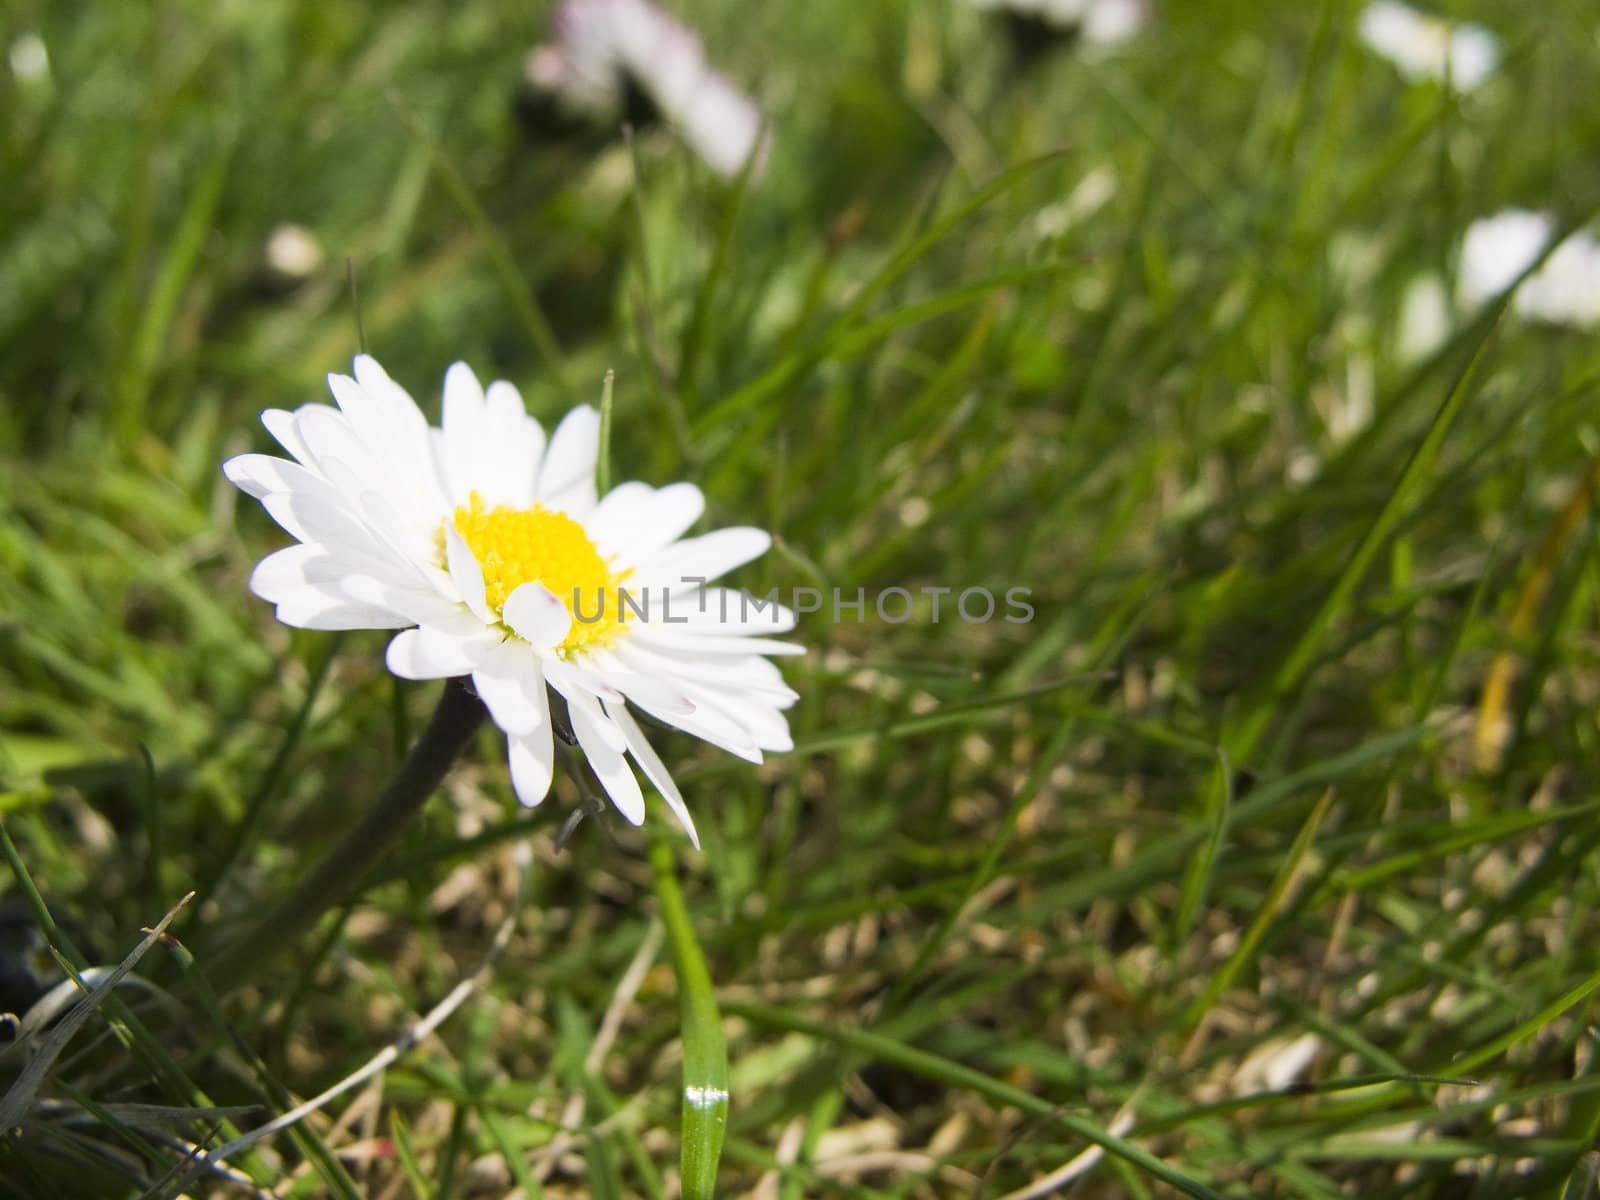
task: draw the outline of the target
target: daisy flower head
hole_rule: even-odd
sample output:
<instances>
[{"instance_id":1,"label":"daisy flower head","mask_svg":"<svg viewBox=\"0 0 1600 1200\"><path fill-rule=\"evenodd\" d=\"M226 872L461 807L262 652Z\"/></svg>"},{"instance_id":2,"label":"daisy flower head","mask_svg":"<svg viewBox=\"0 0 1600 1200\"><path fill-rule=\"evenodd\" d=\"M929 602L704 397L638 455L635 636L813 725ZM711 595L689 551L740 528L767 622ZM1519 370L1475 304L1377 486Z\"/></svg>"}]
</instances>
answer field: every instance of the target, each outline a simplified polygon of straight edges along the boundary
<instances>
[{"instance_id":1,"label":"daisy flower head","mask_svg":"<svg viewBox=\"0 0 1600 1200\"><path fill-rule=\"evenodd\" d=\"M697 846L697 834L681 793L640 727L633 709L753 762L792 747L784 711L797 699L769 656L803 653L802 647L765 636L794 628L794 612L709 583L767 551L771 537L757 528L734 527L686 538L705 507L700 489L687 482L655 487L626 481L599 497L596 487L600 419L593 407L576 407L548 436L509 382L482 385L468 366L457 362L444 377L442 425L433 427L406 391L370 356L356 358L353 376L329 375L335 406L318 403L262 413L262 422L291 459L253 453L231 458L222 470L298 543L266 556L251 575L251 591L275 605L279 621L306 629L396 629L385 659L394 675L415 680L466 676L508 740L511 781L522 804L542 802L553 780L555 723L551 694L564 704L572 733L613 804L635 826L646 812L636 767L659 792Z\"/></svg>"},{"instance_id":2,"label":"daisy flower head","mask_svg":"<svg viewBox=\"0 0 1600 1200\"><path fill-rule=\"evenodd\" d=\"M1472 309L1498 296L1538 260L1555 235L1557 222L1550 214L1518 209L1509 209L1474 222L1464 235L1459 265L1458 298L1463 308ZM1600 241L1588 232L1579 231L1564 239L1518 287L1511 304L1516 313L1531 320L1585 329L1600 324Z\"/></svg>"},{"instance_id":3,"label":"daisy flower head","mask_svg":"<svg viewBox=\"0 0 1600 1200\"><path fill-rule=\"evenodd\" d=\"M725 178L734 177L754 155L754 171L759 173L770 149L757 103L709 65L700 38L648 0L562 0L552 19L553 40L532 50L524 72L528 90L536 99L552 101L561 113L595 122L646 124L658 116L665 119L708 166Z\"/></svg>"},{"instance_id":4,"label":"daisy flower head","mask_svg":"<svg viewBox=\"0 0 1600 1200\"><path fill-rule=\"evenodd\" d=\"M1149 17L1146 0L964 0L969 7L996 12L1005 16L1010 23L1013 42L1024 57L1030 57L1047 44L1066 38L1077 37L1088 47L1107 48L1128 40L1145 26Z\"/></svg>"},{"instance_id":5,"label":"daisy flower head","mask_svg":"<svg viewBox=\"0 0 1600 1200\"><path fill-rule=\"evenodd\" d=\"M1408 82L1447 81L1459 92L1475 91L1495 70L1499 61L1498 41L1490 31L1476 24L1449 22L1421 12L1395 0L1375 0L1364 8L1359 20L1358 35L1370 49L1393 64Z\"/></svg>"}]
</instances>

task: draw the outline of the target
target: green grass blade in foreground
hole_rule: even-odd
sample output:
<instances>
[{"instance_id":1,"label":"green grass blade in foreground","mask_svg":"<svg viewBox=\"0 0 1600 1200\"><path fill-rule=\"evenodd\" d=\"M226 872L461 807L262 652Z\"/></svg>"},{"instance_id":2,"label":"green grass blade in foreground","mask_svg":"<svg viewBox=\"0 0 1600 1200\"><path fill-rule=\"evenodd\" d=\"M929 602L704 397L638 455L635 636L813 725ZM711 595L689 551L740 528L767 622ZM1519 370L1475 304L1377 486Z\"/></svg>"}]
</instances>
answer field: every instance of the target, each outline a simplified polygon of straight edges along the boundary
<instances>
[{"instance_id":1,"label":"green grass blade in foreground","mask_svg":"<svg viewBox=\"0 0 1600 1200\"><path fill-rule=\"evenodd\" d=\"M1198 1029L1204 1018L1255 955L1270 925L1276 917L1298 876L1332 800L1334 789L1330 786L1324 792L1301 829L1277 873L1253 920L1242 937L1236 950L1214 975L1186 1013L1184 1023L1192 1031Z\"/></svg>"},{"instance_id":2,"label":"green grass blade in foreground","mask_svg":"<svg viewBox=\"0 0 1600 1200\"><path fill-rule=\"evenodd\" d=\"M124 440L137 436L144 423L152 381L164 345L176 319L184 289L200 263L201 254L210 233L233 155L233 137L229 135L193 188L167 254L156 277L152 290L142 306L142 315L130 353L118 381L117 421Z\"/></svg>"},{"instance_id":3,"label":"green grass blade in foreground","mask_svg":"<svg viewBox=\"0 0 1600 1200\"><path fill-rule=\"evenodd\" d=\"M211 898L254 844L264 828L266 812L287 778L288 767L309 726L311 712L319 699L333 662L343 643L343 635L336 633L328 638L321 654L310 673L303 700L292 718L272 759L260 779L225 851L206 866L206 873L197 891L204 898Z\"/></svg>"},{"instance_id":4,"label":"green grass blade in foreground","mask_svg":"<svg viewBox=\"0 0 1600 1200\"><path fill-rule=\"evenodd\" d=\"M680 1158L681 1189L684 1200L708 1200L715 1195L716 1174L726 1130L729 1100L728 1063L720 1016L706 964L691 923L678 880L672 849L666 841L656 841L650 849L656 892L678 980L683 1056L683 1095Z\"/></svg>"},{"instance_id":5,"label":"green grass blade in foreground","mask_svg":"<svg viewBox=\"0 0 1600 1200\"><path fill-rule=\"evenodd\" d=\"M35 1094L51 1067L82 1024L91 1016L163 934L167 927L192 897L192 892L180 900L119 965L101 978L86 995L45 1034L41 1036L26 1065L0 1101L0 1128L10 1130L22 1124L23 1118L32 1106Z\"/></svg>"},{"instance_id":6,"label":"green grass blade in foreground","mask_svg":"<svg viewBox=\"0 0 1600 1200\"><path fill-rule=\"evenodd\" d=\"M611 489L612 470L611 451L615 374L613 370L607 370L603 379L600 409L599 448L596 467L598 495L605 496Z\"/></svg>"},{"instance_id":7,"label":"green grass blade in foreground","mask_svg":"<svg viewBox=\"0 0 1600 1200\"><path fill-rule=\"evenodd\" d=\"M433 1194L405 1121L399 1111L390 1111L390 1129L397 1156L416 1200L430 1200Z\"/></svg>"},{"instance_id":8,"label":"green grass blade in foreground","mask_svg":"<svg viewBox=\"0 0 1600 1200\"><path fill-rule=\"evenodd\" d=\"M806 1034L864 1054L945 1085L975 1091L995 1103L1013 1106L1028 1114L1055 1123L1197 1200L1221 1200L1218 1193L1139 1147L1054 1104L959 1063L872 1031L819 1024L795 1016L783 1009L760 1004L741 1002L729 1005L729 1011L756 1024Z\"/></svg>"}]
</instances>

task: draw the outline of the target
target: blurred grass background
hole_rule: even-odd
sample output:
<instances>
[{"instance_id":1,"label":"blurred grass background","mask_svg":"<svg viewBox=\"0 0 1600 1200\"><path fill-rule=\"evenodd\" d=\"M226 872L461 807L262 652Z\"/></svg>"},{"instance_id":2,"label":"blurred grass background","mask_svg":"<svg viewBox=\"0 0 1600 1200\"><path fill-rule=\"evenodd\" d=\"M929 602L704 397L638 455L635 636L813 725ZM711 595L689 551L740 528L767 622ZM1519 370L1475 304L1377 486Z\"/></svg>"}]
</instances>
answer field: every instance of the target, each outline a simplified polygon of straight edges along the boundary
<instances>
[{"instance_id":1,"label":"blurred grass background","mask_svg":"<svg viewBox=\"0 0 1600 1200\"><path fill-rule=\"evenodd\" d=\"M713 523L764 523L784 544L740 579L751 587L1032 587L1032 624L805 619L794 752L754 770L687 740L663 741L705 840L672 847L725 1017L734 1096L720 1184L726 1196L1004 1196L1084 1150L1080 1123L1111 1128L1215 1196L1512 1197L1592 1195L1600 1094L1593 1028L1599 569L1587 509L1599 446L1600 345L1591 334L1465 316L1438 353L1409 362L1396 342L1403 293L1419 272L1450 270L1466 223L1511 204L1592 221L1600 198L1600 16L1581 0L1452 5L1500 35L1504 66L1471 98L1405 83L1354 39L1355 6L1165 5L1148 31L1108 56L1065 49L1019 67L995 23L944 3L673 4L774 121L768 172L743 192L719 183L663 130L555 143L519 126L513 99L547 8L501 0L71 4L8 0L0 20L0 404L0 818L60 930L33 929L23 879L5 877L7 978L59 978L45 941L116 963L185 891L200 892L170 931L199 958L289 885L383 785L434 698L382 670L383 635L291 633L245 590L250 565L284 537L220 479L221 458L266 443L257 412L317 400L359 344L344 263L353 265L369 347L433 414L451 360L512 381L549 421L615 372L618 477L701 482ZM182 954L157 947L139 967L184 1007L123 1012L51 1076L42 1134L0 1138L0 1196L148 1195L191 1140L214 1144L356 1069L470 971L515 897L512 844L531 832L537 860L512 940L483 994L372 1085L235 1165L271 1196L675 1195L681 1037L643 832L602 817L557 853L552 836L581 798L569 777L535 814L517 811L492 731L352 908L217 1009L182 988ZM1076 1184L1080 1197L1175 1195L1173 1187L1113 1153ZM271 272L264 247L283 222L305 226L324 253L304 279ZM152 1135L129 1104L203 1111ZM15 69L26 36L48 51L44 72ZM219 1181L190 1194L254 1194Z\"/></svg>"}]
</instances>

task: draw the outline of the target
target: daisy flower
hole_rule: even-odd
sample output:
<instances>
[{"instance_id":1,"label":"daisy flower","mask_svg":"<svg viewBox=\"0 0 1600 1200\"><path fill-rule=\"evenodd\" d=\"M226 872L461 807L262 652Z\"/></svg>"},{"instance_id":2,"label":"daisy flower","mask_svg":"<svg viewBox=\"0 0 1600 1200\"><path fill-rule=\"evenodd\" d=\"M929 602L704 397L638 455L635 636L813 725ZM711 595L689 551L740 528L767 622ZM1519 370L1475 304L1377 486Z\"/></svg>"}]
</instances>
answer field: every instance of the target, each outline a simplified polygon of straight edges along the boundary
<instances>
[{"instance_id":1,"label":"daisy flower","mask_svg":"<svg viewBox=\"0 0 1600 1200\"><path fill-rule=\"evenodd\" d=\"M1472 309L1501 294L1538 259L1555 234L1555 221L1549 214L1513 209L1473 222L1464 238L1459 265L1458 298L1463 308ZM1515 312L1532 320L1583 328L1600 325L1600 241L1587 232L1577 232L1565 239L1518 288L1511 303Z\"/></svg>"},{"instance_id":2,"label":"daisy flower","mask_svg":"<svg viewBox=\"0 0 1600 1200\"><path fill-rule=\"evenodd\" d=\"M999 12L1024 25L1018 38L1031 46L1042 37L1076 35L1092 46L1110 46L1130 38L1144 26L1147 14L1145 0L965 0L969 7Z\"/></svg>"},{"instance_id":3,"label":"daisy flower","mask_svg":"<svg viewBox=\"0 0 1600 1200\"><path fill-rule=\"evenodd\" d=\"M762 135L762 114L753 100L708 65L700 39L648 0L564 0L553 17L554 42L534 48L526 64L526 82L535 95L553 98L560 108L594 121L643 123L656 114L663 116L710 167L724 177L734 177L754 153L758 172L769 149Z\"/></svg>"},{"instance_id":4,"label":"daisy flower","mask_svg":"<svg viewBox=\"0 0 1600 1200\"><path fill-rule=\"evenodd\" d=\"M1460 92L1474 91L1492 74L1499 62L1498 42L1491 32L1476 24L1448 22L1415 10L1397 0L1376 0L1362 11L1358 28L1360 38L1371 50L1393 63L1407 82L1448 81Z\"/></svg>"},{"instance_id":5,"label":"daisy flower","mask_svg":"<svg viewBox=\"0 0 1600 1200\"><path fill-rule=\"evenodd\" d=\"M226 478L252 497L298 542L261 560L249 584L285 624L308 629L393 629L386 660L394 675L414 680L467 676L508 741L512 786L523 805L538 805L552 784L555 722L549 694L563 701L571 731L615 807L636 826L646 813L636 767L662 796L697 846L697 834L680 792L641 729L633 709L753 762L793 746L783 713L797 698L767 656L803 653L803 647L762 636L794 627L793 611L707 584L767 551L771 538L760 529L737 527L685 538L705 507L701 491L689 482L658 488L631 481L596 495L599 414L587 405L572 410L549 437L510 383L494 381L486 390L466 364L456 363L444 377L442 427L432 427L409 395L370 356L356 358L353 376L328 376L336 408L320 403L262 413L263 424L293 460L248 453L224 463Z\"/></svg>"}]
</instances>

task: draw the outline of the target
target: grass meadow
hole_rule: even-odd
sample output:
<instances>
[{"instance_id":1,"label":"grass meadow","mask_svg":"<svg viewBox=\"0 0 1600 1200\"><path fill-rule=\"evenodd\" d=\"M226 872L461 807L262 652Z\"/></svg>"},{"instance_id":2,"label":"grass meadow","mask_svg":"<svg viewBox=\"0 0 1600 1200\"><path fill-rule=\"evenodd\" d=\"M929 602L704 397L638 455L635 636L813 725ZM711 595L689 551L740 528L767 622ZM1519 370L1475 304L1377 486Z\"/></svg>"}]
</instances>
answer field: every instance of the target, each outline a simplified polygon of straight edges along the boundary
<instances>
[{"instance_id":1,"label":"grass meadow","mask_svg":"<svg viewBox=\"0 0 1600 1200\"><path fill-rule=\"evenodd\" d=\"M940 0L672 3L771 118L772 151L761 177L724 182L663 127L549 138L518 120L518 83L549 6L513 0L6 2L0 16L0 446L0 1008L18 1014L73 970L96 992L16 1051L18 1022L0 1033L0 1197L747 1198L1270 1197L1498 1200L1593 1198L1600 1166L1600 918L1600 570L1589 505L1600 474L1600 340L1496 305L1457 314L1425 353L1407 344L1406 294L1418 276L1451 277L1467 225L1507 206L1544 209L1573 229L1600 215L1600 16L1586 0L1450 4L1498 35L1502 64L1471 94L1407 80L1356 38L1357 4L1169 3L1114 52L1068 45L1021 62L996 19ZM516 805L499 732L488 726L380 862L309 933L212 981L206 967L363 815L427 720L441 687L391 677L381 633L289 630L246 587L253 564L289 539L218 473L224 457L270 446L257 414L317 401L364 343L435 420L449 363L513 381L546 425L614 380L611 477L701 485L710 525L757 524L779 541L737 584L868 596L866 608L803 615L804 658L783 660L796 748L755 767L682 735L653 734L700 827L697 853L653 795L644 827L598 811L557 841L596 790L575 762L536 810ZM377 1068L302 1120L195 1173L201 1158L364 1068ZM956 593L1030 588L1031 622L952 618ZM281 224L303 226L320 250L291 271L266 255ZM886 620L870 597L895 586L913 593L911 619ZM116 988L96 986L145 941L147 950ZM726 1084L726 1119L690 1101Z\"/></svg>"}]
</instances>

